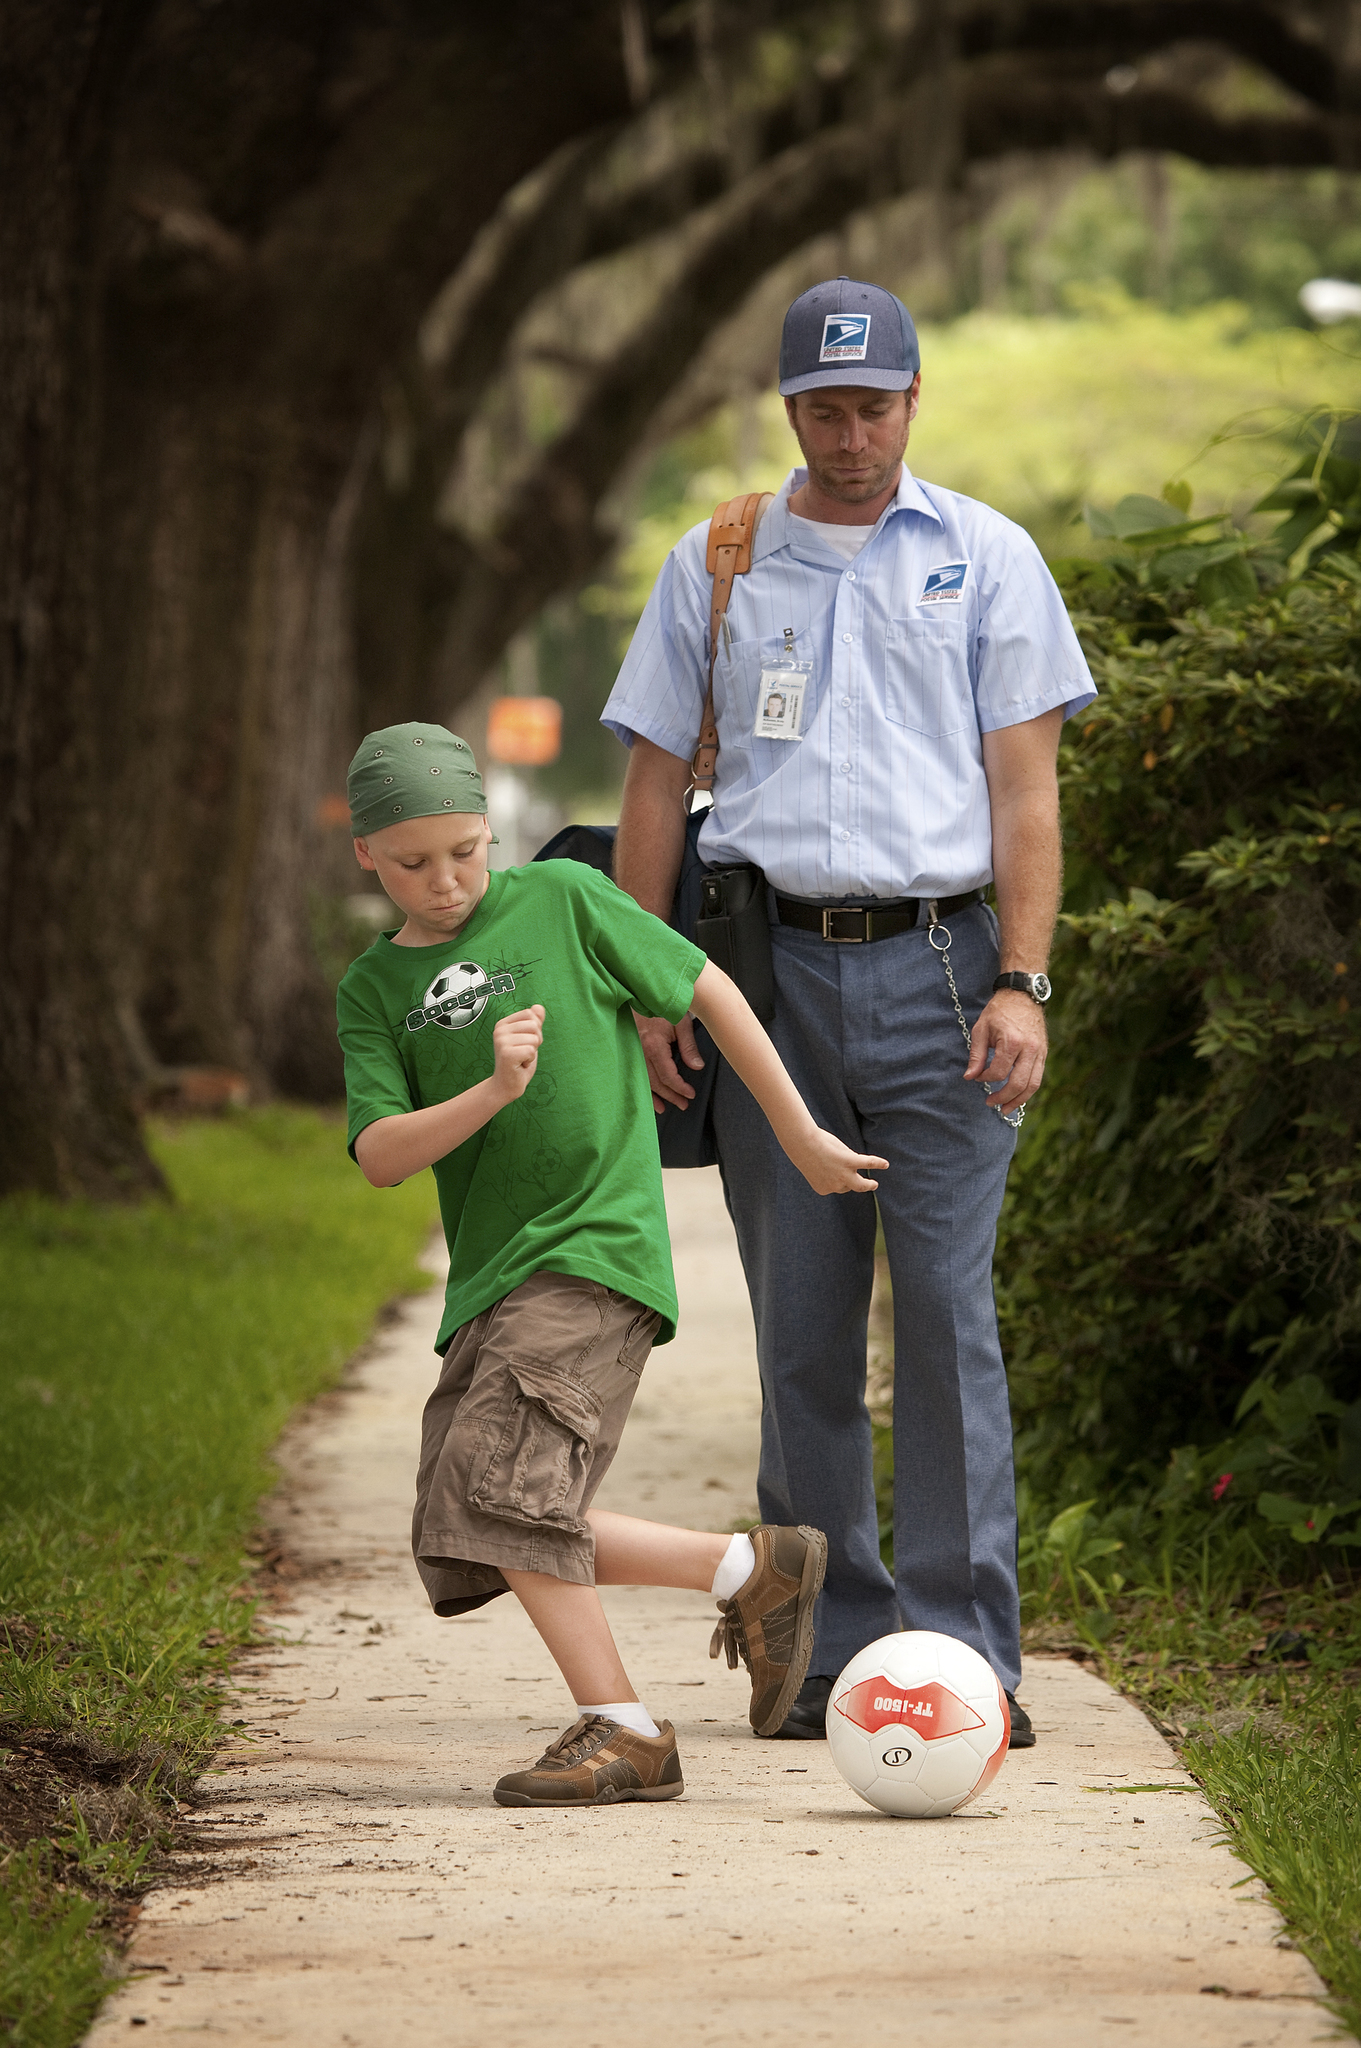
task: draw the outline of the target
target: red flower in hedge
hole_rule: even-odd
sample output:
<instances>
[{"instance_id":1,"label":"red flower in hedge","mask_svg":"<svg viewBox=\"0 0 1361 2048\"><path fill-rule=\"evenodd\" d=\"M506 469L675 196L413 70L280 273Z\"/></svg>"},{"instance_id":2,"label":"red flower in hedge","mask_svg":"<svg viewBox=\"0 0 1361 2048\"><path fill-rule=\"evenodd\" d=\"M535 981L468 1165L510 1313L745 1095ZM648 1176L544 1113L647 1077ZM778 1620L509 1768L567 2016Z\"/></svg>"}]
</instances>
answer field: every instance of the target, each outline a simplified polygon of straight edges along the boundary
<instances>
[{"instance_id":1,"label":"red flower in hedge","mask_svg":"<svg viewBox=\"0 0 1361 2048\"><path fill-rule=\"evenodd\" d=\"M1221 1499L1231 1484L1234 1476L1231 1472L1224 1472L1216 1481L1211 1490L1213 1500L1217 1502Z\"/></svg>"}]
</instances>

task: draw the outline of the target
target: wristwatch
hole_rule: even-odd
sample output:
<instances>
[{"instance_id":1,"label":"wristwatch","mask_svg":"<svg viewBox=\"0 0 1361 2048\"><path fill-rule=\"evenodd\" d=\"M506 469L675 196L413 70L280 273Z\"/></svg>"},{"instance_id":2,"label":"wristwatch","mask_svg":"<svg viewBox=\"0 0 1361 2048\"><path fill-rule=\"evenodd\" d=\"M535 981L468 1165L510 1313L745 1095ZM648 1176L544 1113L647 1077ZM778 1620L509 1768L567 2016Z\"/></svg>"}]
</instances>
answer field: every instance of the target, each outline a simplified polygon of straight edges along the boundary
<instances>
[{"instance_id":1,"label":"wristwatch","mask_svg":"<svg viewBox=\"0 0 1361 2048\"><path fill-rule=\"evenodd\" d=\"M999 975L993 983L993 993L1010 988L1026 994L1037 1004L1042 1005L1048 1002L1052 993L1052 985L1048 976L1043 973L1010 972Z\"/></svg>"}]
</instances>

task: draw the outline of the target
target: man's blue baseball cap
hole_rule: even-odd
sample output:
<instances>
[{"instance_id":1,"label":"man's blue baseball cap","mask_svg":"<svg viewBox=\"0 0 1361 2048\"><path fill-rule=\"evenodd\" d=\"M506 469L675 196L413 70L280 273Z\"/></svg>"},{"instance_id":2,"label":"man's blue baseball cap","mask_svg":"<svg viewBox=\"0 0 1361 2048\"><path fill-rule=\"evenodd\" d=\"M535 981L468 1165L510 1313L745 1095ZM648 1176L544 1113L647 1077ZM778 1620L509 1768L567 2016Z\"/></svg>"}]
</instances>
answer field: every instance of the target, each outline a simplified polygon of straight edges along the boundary
<instances>
[{"instance_id":1,"label":"man's blue baseball cap","mask_svg":"<svg viewBox=\"0 0 1361 2048\"><path fill-rule=\"evenodd\" d=\"M848 386L895 390L910 388L920 367L920 352L915 327L906 307L895 295L873 284L842 277L813 286L792 303L785 317L781 343L779 392L785 397L819 387Z\"/></svg>"}]
</instances>

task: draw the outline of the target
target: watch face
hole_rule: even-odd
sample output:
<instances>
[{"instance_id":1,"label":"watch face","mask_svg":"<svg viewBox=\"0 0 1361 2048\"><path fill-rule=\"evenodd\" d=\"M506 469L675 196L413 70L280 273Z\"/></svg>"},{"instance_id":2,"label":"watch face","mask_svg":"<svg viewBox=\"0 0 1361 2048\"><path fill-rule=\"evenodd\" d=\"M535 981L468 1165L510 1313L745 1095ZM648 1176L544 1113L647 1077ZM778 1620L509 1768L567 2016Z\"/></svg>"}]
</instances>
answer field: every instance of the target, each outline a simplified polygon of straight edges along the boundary
<instances>
[{"instance_id":1,"label":"watch face","mask_svg":"<svg viewBox=\"0 0 1361 2048\"><path fill-rule=\"evenodd\" d=\"M1041 1003L1047 1002L1052 994L1052 986L1048 975L1041 973L1033 976L1031 980L1031 985L1034 998Z\"/></svg>"}]
</instances>

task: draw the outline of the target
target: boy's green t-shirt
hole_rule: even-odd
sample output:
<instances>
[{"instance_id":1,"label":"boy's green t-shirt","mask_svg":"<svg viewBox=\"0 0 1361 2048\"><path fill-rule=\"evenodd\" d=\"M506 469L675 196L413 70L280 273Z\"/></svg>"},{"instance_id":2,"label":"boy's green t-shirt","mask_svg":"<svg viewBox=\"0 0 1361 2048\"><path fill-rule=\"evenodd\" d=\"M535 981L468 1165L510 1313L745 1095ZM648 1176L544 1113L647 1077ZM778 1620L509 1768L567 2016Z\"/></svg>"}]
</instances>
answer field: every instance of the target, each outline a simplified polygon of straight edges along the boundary
<instances>
[{"instance_id":1,"label":"boy's green t-shirt","mask_svg":"<svg viewBox=\"0 0 1361 2048\"><path fill-rule=\"evenodd\" d=\"M477 911L450 941L427 947L398 947L386 933L348 969L338 992L338 1023L346 1074L349 1150L362 1130L377 1119L442 1102L492 1075L493 1029L498 1018L541 1002L546 1012L539 1064L525 1094L434 1166L451 1267L437 1348L443 1350L454 1331L540 1270L596 1280L660 1312L659 1344L674 1337L677 1309L655 1123L646 1068L631 1009L677 1021L687 1010L706 955L588 866L568 859L493 872Z\"/></svg>"}]
</instances>

